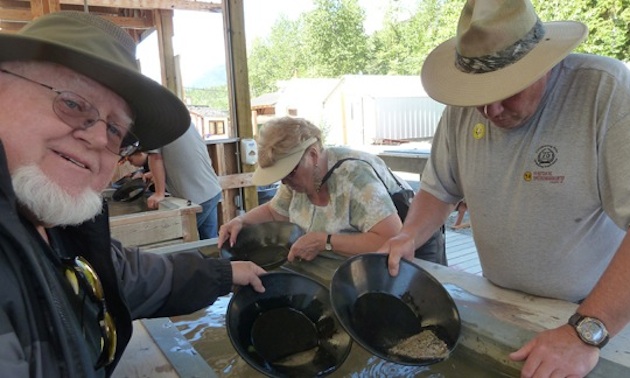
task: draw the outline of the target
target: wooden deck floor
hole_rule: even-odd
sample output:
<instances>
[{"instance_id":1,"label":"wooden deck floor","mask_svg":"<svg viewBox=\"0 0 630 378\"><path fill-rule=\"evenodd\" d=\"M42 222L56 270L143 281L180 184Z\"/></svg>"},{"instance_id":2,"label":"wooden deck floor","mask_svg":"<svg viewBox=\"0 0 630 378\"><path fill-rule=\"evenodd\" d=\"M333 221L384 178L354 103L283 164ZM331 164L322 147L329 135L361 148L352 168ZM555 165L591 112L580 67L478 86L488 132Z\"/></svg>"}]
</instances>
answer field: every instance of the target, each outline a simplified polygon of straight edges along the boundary
<instances>
[{"instance_id":1,"label":"wooden deck floor","mask_svg":"<svg viewBox=\"0 0 630 378\"><path fill-rule=\"evenodd\" d=\"M449 222L447 222L446 231L446 251L448 263L449 266L455 269L478 275L482 275L482 270L480 265L476 247L473 240L472 231L470 228L455 230L451 228Z\"/></svg>"}]
</instances>

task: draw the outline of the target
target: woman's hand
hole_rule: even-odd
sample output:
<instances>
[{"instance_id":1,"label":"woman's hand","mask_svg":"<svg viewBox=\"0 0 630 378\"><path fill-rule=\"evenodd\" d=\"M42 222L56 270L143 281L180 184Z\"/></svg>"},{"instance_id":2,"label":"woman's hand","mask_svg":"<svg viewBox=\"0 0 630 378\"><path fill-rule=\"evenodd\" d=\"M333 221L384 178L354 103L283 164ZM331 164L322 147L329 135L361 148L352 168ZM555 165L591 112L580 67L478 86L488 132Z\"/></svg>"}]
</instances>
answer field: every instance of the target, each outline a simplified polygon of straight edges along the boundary
<instances>
[{"instance_id":1,"label":"woman's hand","mask_svg":"<svg viewBox=\"0 0 630 378\"><path fill-rule=\"evenodd\" d=\"M303 260L310 261L316 258L319 253L325 249L327 234L322 232L310 232L297 239L290 249L287 259L290 263L296 260L300 261Z\"/></svg>"},{"instance_id":2,"label":"woman's hand","mask_svg":"<svg viewBox=\"0 0 630 378\"><path fill-rule=\"evenodd\" d=\"M236 241L237 237L239 233L243 227L244 223L242 217L236 217L231 220L227 223L223 224L219 229L218 242L217 247L221 248L224 242L228 241L229 247L232 247Z\"/></svg>"}]
</instances>

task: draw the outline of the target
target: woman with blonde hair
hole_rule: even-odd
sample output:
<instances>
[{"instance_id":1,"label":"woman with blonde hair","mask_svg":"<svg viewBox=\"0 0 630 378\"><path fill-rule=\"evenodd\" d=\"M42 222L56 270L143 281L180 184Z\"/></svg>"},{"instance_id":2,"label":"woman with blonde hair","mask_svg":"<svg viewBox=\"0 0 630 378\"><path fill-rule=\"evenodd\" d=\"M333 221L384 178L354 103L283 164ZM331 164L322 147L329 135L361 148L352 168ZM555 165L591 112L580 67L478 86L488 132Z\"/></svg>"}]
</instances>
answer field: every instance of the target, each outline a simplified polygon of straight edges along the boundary
<instances>
[{"instance_id":1,"label":"woman with blonde hair","mask_svg":"<svg viewBox=\"0 0 630 378\"><path fill-rule=\"evenodd\" d=\"M300 226L306 233L292 245L287 260L312 260L324 250L345 256L375 251L387 240L401 230L402 224L389 193L400 190L400 185L409 190L409 184L400 179L396 179L382 160L373 154L344 147L323 147L321 130L306 119L289 117L271 119L262 127L258 136L258 166L253 176L254 184L260 186L283 182L276 194L271 200L228 222L219 229L219 248L226 242L233 246L238 234L244 225L273 221L289 221ZM446 263L443 240L433 238L427 242L427 254L419 257L442 264ZM443 237L440 233L436 233L437 238Z\"/></svg>"}]
</instances>

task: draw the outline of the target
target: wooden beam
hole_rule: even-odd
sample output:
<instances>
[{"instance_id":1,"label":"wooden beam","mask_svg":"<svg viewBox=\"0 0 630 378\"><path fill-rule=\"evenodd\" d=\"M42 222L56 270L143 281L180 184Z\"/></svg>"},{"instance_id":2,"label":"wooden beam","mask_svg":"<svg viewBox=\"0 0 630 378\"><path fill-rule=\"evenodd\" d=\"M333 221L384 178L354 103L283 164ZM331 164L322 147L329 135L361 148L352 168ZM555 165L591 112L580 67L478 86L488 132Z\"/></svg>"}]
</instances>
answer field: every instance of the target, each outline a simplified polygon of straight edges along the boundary
<instances>
[{"instance_id":1,"label":"wooden beam","mask_svg":"<svg viewBox=\"0 0 630 378\"><path fill-rule=\"evenodd\" d=\"M218 176L219 184L223 190L241 188L253 186L252 179L253 173L245 173L241 174L222 175Z\"/></svg>"},{"instance_id":2,"label":"wooden beam","mask_svg":"<svg viewBox=\"0 0 630 378\"><path fill-rule=\"evenodd\" d=\"M25 24L26 23L8 22L0 21L0 33L15 33L21 29Z\"/></svg>"},{"instance_id":3,"label":"wooden beam","mask_svg":"<svg viewBox=\"0 0 630 378\"><path fill-rule=\"evenodd\" d=\"M30 7L25 9L7 8L0 8L0 19L3 21L14 21L27 22L33 19L33 16Z\"/></svg>"},{"instance_id":4,"label":"wooden beam","mask_svg":"<svg viewBox=\"0 0 630 378\"><path fill-rule=\"evenodd\" d=\"M31 7L32 17L35 18L39 17L45 14L61 11L59 0L31 0Z\"/></svg>"},{"instance_id":5,"label":"wooden beam","mask_svg":"<svg viewBox=\"0 0 630 378\"><path fill-rule=\"evenodd\" d=\"M230 115L233 125L236 125L237 134L238 138L252 138L253 134L251 114L251 105L249 89L244 14L244 7L243 0L223 0L223 6L226 54L226 64L228 71L228 88L230 101ZM258 205L258 199L256 187L243 188L244 198L244 207L247 212ZM242 173L254 172L255 166L242 165L237 156L233 156L240 168Z\"/></svg>"},{"instance_id":6,"label":"wooden beam","mask_svg":"<svg viewBox=\"0 0 630 378\"><path fill-rule=\"evenodd\" d=\"M221 12L221 2L212 2L183 0L88 0L88 6L100 6L114 8L147 9L154 9L173 10L175 9L186 10L207 11L216 13ZM84 0L62 0L60 4L80 5L84 4Z\"/></svg>"},{"instance_id":7,"label":"wooden beam","mask_svg":"<svg viewBox=\"0 0 630 378\"><path fill-rule=\"evenodd\" d=\"M166 87L178 96L177 85L177 75L174 54L173 40L174 32L173 18L174 14L174 10L165 10L159 9L155 11L154 18L156 22L156 28L158 32L158 42L160 58L162 78L162 85Z\"/></svg>"},{"instance_id":8,"label":"wooden beam","mask_svg":"<svg viewBox=\"0 0 630 378\"><path fill-rule=\"evenodd\" d=\"M153 20L136 13L127 15L128 10L154 10L158 9L169 10L179 9L184 10L204 11L218 13L222 11L222 4L203 1L187 0L87 0L88 10L93 13L98 13L104 16L121 16L121 19L113 19L118 25L124 28L130 28L145 29L154 27ZM0 18L3 22L12 21L26 23L41 15L61 10L83 10L85 6L85 0L33 0L29 1L19 0L0 0Z\"/></svg>"},{"instance_id":9,"label":"wooden beam","mask_svg":"<svg viewBox=\"0 0 630 378\"><path fill-rule=\"evenodd\" d=\"M152 17L147 18L133 17L110 16L104 15L100 15L104 18L125 29L151 29L155 27L155 24Z\"/></svg>"}]
</instances>

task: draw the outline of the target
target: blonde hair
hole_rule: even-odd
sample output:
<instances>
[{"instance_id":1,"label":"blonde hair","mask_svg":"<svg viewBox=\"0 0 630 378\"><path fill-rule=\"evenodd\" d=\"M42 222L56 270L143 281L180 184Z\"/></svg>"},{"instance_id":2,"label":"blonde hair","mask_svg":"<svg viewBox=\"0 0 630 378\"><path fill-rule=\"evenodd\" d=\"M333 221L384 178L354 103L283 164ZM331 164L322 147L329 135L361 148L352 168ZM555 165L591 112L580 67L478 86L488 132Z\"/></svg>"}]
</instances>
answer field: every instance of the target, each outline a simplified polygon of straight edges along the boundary
<instances>
[{"instance_id":1,"label":"blonde hair","mask_svg":"<svg viewBox=\"0 0 630 378\"><path fill-rule=\"evenodd\" d=\"M321 149L321 130L306 119L287 116L271 119L262 126L257 137L258 149L258 162L261 167L266 168L274 165L278 157L282 157L301 143L308 139L313 137L318 139L316 145Z\"/></svg>"}]
</instances>

